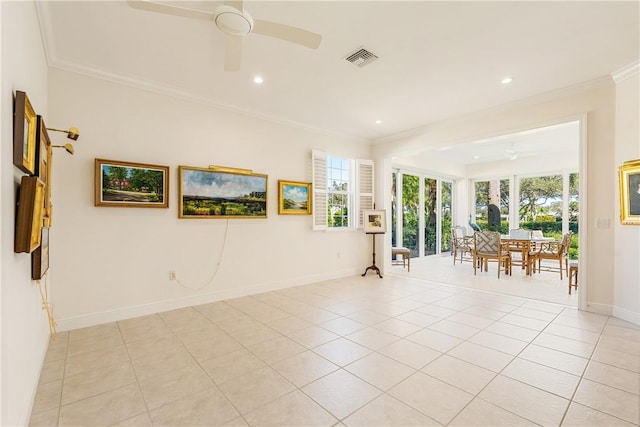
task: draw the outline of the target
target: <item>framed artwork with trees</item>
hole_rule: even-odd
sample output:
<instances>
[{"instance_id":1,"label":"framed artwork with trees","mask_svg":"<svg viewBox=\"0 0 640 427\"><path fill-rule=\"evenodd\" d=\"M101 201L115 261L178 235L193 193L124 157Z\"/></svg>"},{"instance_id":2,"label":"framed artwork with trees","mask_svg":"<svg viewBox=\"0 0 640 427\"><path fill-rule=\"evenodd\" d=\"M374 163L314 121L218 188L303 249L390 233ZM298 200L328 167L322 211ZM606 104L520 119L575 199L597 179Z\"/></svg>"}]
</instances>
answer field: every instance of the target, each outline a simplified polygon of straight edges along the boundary
<instances>
[{"instance_id":1,"label":"framed artwork with trees","mask_svg":"<svg viewBox=\"0 0 640 427\"><path fill-rule=\"evenodd\" d=\"M100 159L95 159L95 206L128 207L146 207L169 208L169 167L165 166Z\"/></svg>"}]
</instances>

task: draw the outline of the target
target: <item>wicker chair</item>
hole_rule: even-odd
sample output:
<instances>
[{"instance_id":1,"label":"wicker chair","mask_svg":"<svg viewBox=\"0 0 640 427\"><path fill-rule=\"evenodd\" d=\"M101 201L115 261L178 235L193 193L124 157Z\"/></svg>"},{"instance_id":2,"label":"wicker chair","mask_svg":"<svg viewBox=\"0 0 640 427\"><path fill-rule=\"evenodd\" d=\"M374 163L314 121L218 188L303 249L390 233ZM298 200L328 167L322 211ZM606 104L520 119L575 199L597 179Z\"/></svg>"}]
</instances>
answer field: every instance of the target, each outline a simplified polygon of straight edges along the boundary
<instances>
[{"instance_id":1,"label":"wicker chair","mask_svg":"<svg viewBox=\"0 0 640 427\"><path fill-rule=\"evenodd\" d=\"M496 260L498 265L498 277L499 279L501 270L504 266L505 273L511 275L511 255L507 247L501 241L500 233L491 231L483 231L474 233L474 247L473 254L474 276L478 267L483 268L486 272L488 269L488 260Z\"/></svg>"},{"instance_id":2,"label":"wicker chair","mask_svg":"<svg viewBox=\"0 0 640 427\"><path fill-rule=\"evenodd\" d=\"M538 266L537 270L541 272L542 260L557 260L558 262L560 277L561 281L563 278L563 268L567 277L569 273L568 258L568 251L571 243L572 233L570 232L564 235L562 241L544 242L537 243L538 248L533 255L533 262L537 261ZM555 271L555 267L549 267L547 271Z\"/></svg>"},{"instance_id":3,"label":"wicker chair","mask_svg":"<svg viewBox=\"0 0 640 427\"><path fill-rule=\"evenodd\" d=\"M467 253L471 255L473 251L473 236L466 236L466 228L462 226L456 226L452 228L453 252L453 262L455 266L458 253L460 254L460 262L462 262L464 254Z\"/></svg>"}]
</instances>

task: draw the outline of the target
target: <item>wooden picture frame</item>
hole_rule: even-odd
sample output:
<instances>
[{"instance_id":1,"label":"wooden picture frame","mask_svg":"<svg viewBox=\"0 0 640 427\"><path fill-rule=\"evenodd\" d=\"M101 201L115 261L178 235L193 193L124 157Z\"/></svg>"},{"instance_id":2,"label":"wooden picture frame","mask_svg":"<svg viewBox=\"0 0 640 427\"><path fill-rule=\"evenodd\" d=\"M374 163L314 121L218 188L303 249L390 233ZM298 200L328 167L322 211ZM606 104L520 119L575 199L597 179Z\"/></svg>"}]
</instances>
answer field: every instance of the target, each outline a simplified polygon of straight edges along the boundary
<instances>
[{"instance_id":1,"label":"wooden picture frame","mask_svg":"<svg viewBox=\"0 0 640 427\"><path fill-rule=\"evenodd\" d=\"M203 168L179 166L179 218L203 219L238 218L267 218L267 200L268 176L264 174L256 174L249 170L217 167Z\"/></svg>"},{"instance_id":2,"label":"wooden picture frame","mask_svg":"<svg viewBox=\"0 0 640 427\"><path fill-rule=\"evenodd\" d=\"M51 224L51 169L52 151L51 142L42 116L38 115L37 118L38 127L37 125L36 157L38 160L35 173L45 185L43 204L43 226L48 228Z\"/></svg>"},{"instance_id":3,"label":"wooden picture frame","mask_svg":"<svg viewBox=\"0 0 640 427\"><path fill-rule=\"evenodd\" d=\"M309 215L312 213L311 190L312 183L278 180L278 214L285 215Z\"/></svg>"},{"instance_id":4,"label":"wooden picture frame","mask_svg":"<svg viewBox=\"0 0 640 427\"><path fill-rule=\"evenodd\" d=\"M640 225L640 159L630 161L626 162L618 168L619 180L620 206L620 223L626 225Z\"/></svg>"},{"instance_id":5,"label":"wooden picture frame","mask_svg":"<svg viewBox=\"0 0 640 427\"><path fill-rule=\"evenodd\" d=\"M386 210L375 210L363 210L363 226L365 233L386 233Z\"/></svg>"},{"instance_id":6,"label":"wooden picture frame","mask_svg":"<svg viewBox=\"0 0 640 427\"><path fill-rule=\"evenodd\" d=\"M17 212L14 251L18 253L26 252L31 253L40 245L42 222L43 216L44 184L37 176L23 176L21 180Z\"/></svg>"},{"instance_id":7,"label":"wooden picture frame","mask_svg":"<svg viewBox=\"0 0 640 427\"><path fill-rule=\"evenodd\" d=\"M24 172L31 175L35 173L36 169L36 145L37 119L35 111L32 106L26 93L22 91L16 91L14 107L13 149L13 161L14 165Z\"/></svg>"},{"instance_id":8,"label":"wooden picture frame","mask_svg":"<svg viewBox=\"0 0 640 427\"><path fill-rule=\"evenodd\" d=\"M41 280L48 270L49 266L49 227L43 227L41 230L41 242L38 248L35 249L32 253L32 280Z\"/></svg>"},{"instance_id":9,"label":"wooden picture frame","mask_svg":"<svg viewBox=\"0 0 640 427\"><path fill-rule=\"evenodd\" d=\"M136 207L169 208L169 167L165 166L103 159L95 158L95 199L94 203L96 207Z\"/></svg>"}]
</instances>

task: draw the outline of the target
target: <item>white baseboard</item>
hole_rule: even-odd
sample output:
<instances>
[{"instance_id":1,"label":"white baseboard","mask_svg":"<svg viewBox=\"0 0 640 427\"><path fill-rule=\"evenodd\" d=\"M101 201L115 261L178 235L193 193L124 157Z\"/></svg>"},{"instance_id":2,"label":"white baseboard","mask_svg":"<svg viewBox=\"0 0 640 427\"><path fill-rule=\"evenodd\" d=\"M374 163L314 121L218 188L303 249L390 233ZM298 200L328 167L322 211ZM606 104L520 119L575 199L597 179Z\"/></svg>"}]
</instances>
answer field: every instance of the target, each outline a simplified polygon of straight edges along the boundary
<instances>
[{"instance_id":1,"label":"white baseboard","mask_svg":"<svg viewBox=\"0 0 640 427\"><path fill-rule=\"evenodd\" d=\"M587 302L587 307L586 311L588 312L592 312L598 314L609 315L613 315L613 305L595 303L591 302Z\"/></svg>"},{"instance_id":2,"label":"white baseboard","mask_svg":"<svg viewBox=\"0 0 640 427\"><path fill-rule=\"evenodd\" d=\"M638 325L640 325L640 313L624 309L616 306L613 311L613 316L622 320Z\"/></svg>"},{"instance_id":3,"label":"white baseboard","mask_svg":"<svg viewBox=\"0 0 640 427\"><path fill-rule=\"evenodd\" d=\"M241 288L231 289L185 297L181 298L138 305L102 312L69 318L56 320L58 332L98 325L157 313L172 310L224 300L246 296L297 286L346 277L354 276L361 271L351 268L331 272L277 281L266 282Z\"/></svg>"}]
</instances>

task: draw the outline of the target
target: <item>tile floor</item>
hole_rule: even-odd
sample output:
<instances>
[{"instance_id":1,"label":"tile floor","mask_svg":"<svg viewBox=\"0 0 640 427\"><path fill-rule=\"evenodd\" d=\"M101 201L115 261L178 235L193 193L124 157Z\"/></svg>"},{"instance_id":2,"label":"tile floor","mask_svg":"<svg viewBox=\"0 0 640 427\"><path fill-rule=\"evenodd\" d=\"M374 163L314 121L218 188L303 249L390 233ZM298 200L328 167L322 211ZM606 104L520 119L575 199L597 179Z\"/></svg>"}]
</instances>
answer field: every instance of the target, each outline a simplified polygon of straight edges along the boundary
<instances>
[{"instance_id":1,"label":"tile floor","mask_svg":"<svg viewBox=\"0 0 640 427\"><path fill-rule=\"evenodd\" d=\"M577 307L580 288L576 291L572 289L572 294L568 295L568 280L563 273L562 281L558 271L544 271L528 276L519 266L515 266L511 275L502 274L498 280L495 263L490 263L488 272L477 271L475 276L470 259L460 263L459 258L454 267L452 257L448 254L443 256L435 255L412 259L410 273L400 265L392 267L392 273L414 278L420 278L436 282L456 285L471 289L475 289L545 301ZM544 260L543 267L556 267L558 263Z\"/></svg>"},{"instance_id":2,"label":"tile floor","mask_svg":"<svg viewBox=\"0 0 640 427\"><path fill-rule=\"evenodd\" d=\"M571 307L442 284L396 275L386 275L383 279L371 274L297 287L193 307L58 334L49 347L30 421L31 425L58 426L120 425L125 426L269 425L278 426L476 426L519 425L612 426L640 425L640 327L611 317L581 312Z\"/></svg>"}]
</instances>

